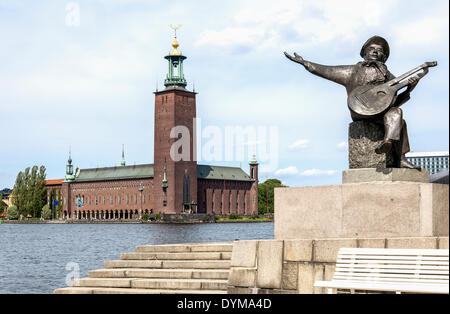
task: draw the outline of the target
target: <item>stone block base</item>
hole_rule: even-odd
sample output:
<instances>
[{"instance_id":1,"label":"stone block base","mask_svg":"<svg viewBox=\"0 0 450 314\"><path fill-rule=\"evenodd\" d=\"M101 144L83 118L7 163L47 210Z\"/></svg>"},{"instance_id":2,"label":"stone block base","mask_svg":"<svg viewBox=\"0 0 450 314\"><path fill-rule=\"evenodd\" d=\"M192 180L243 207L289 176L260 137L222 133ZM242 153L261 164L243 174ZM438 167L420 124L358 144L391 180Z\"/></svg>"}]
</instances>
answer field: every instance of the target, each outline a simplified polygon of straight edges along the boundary
<instances>
[{"instance_id":1,"label":"stone block base","mask_svg":"<svg viewBox=\"0 0 450 314\"><path fill-rule=\"evenodd\" d=\"M364 168L360 169L351 169L343 171L342 176L342 184L350 183L373 182L398 182L396 181L414 182L429 183L429 172L425 170L419 171L415 169L395 168Z\"/></svg>"},{"instance_id":2,"label":"stone block base","mask_svg":"<svg viewBox=\"0 0 450 314\"><path fill-rule=\"evenodd\" d=\"M315 239L269 240L243 240L234 242L232 259L227 293L238 294L317 294L326 293L326 289L314 286L315 281L329 280L333 278L337 256L339 249L344 247L355 248L392 248L415 249L449 249L449 237L405 237L403 238L356 238L334 239ZM244 256L252 261L250 266L244 258ZM272 261L276 267L269 267ZM248 251L249 246L256 248ZM254 279L259 276L259 280Z\"/></svg>"},{"instance_id":3,"label":"stone block base","mask_svg":"<svg viewBox=\"0 0 450 314\"><path fill-rule=\"evenodd\" d=\"M358 121L350 123L348 140L349 146L349 169L364 168L384 168L397 167L396 162L396 157L392 152L380 154L375 154L375 148L384 140L384 125L366 121Z\"/></svg>"},{"instance_id":4,"label":"stone block base","mask_svg":"<svg viewBox=\"0 0 450 314\"><path fill-rule=\"evenodd\" d=\"M449 236L449 186L440 184L407 182L373 182L371 183L358 183L323 186L288 188L275 188L275 214L274 227L275 239L300 239L372 237L416 237Z\"/></svg>"}]
</instances>

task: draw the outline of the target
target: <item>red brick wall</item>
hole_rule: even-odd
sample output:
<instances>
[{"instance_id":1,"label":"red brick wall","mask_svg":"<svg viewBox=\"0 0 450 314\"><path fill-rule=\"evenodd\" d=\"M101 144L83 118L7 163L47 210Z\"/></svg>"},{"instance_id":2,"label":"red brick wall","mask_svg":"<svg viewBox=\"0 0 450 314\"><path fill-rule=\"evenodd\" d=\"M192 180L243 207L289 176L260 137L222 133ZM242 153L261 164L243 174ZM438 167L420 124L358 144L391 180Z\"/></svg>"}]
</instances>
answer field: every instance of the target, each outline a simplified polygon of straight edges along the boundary
<instances>
[{"instance_id":1,"label":"red brick wall","mask_svg":"<svg viewBox=\"0 0 450 314\"><path fill-rule=\"evenodd\" d=\"M138 189L141 183L143 187L142 198L142 212L146 210L149 212L154 208L153 201L154 201L153 194L153 179L147 179L119 180L111 181L85 182L74 182L70 184L70 192L69 194L70 202L67 202L69 214L69 218L73 218L74 211L81 211L90 212L111 210L115 211L136 210L141 214L141 194ZM84 202L82 207L78 207L77 203L77 196L84 196ZM127 193L128 195L128 203L127 200ZM120 196L120 204L119 201L119 194ZM111 196L113 201L111 202Z\"/></svg>"},{"instance_id":2,"label":"red brick wall","mask_svg":"<svg viewBox=\"0 0 450 314\"><path fill-rule=\"evenodd\" d=\"M257 186L255 181L232 181L226 180L224 184L224 180L199 179L198 182L198 199L200 200L198 204L198 213L213 213L223 215L229 215L230 213L234 213L242 215L251 215L257 212L257 201L255 207L252 203L253 197L255 195L257 200ZM206 202L202 202L206 191ZM230 193L231 195L231 208L230 205ZM206 204L206 209L203 205Z\"/></svg>"},{"instance_id":3,"label":"red brick wall","mask_svg":"<svg viewBox=\"0 0 450 314\"><path fill-rule=\"evenodd\" d=\"M196 145L193 135L193 120L196 116L196 110L195 93L187 91L177 90L172 89L155 93L155 121L154 164L155 184L159 185L155 192L155 208L156 212L167 213L179 213L183 211L183 178L185 175L190 177L189 186L189 201L193 201L197 203L197 163L193 159L193 154L196 150ZM171 146L178 140L170 138L170 132L174 126L185 126L189 130L190 140L190 161L173 161L170 155ZM167 178L168 182L167 195L167 206L163 206L164 192L161 187L161 183L163 179L164 167L166 167Z\"/></svg>"}]
</instances>

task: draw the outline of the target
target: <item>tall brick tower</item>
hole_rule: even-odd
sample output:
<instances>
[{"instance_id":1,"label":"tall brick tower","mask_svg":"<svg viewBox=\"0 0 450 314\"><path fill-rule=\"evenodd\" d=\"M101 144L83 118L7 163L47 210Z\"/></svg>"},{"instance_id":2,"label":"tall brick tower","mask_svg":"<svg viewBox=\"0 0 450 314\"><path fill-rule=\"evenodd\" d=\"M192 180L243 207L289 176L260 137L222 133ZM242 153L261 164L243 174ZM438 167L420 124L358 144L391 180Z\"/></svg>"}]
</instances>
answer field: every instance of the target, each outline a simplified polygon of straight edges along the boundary
<instances>
[{"instance_id":1,"label":"tall brick tower","mask_svg":"<svg viewBox=\"0 0 450 314\"><path fill-rule=\"evenodd\" d=\"M196 152L196 142L194 136L194 119L196 115L196 93L186 90L187 85L183 72L183 62L187 57L177 50L179 45L177 41L175 28L175 39L171 46L175 49L164 58L168 60L168 73L164 84L165 90L155 92L154 166L154 191L153 195L154 213L180 213L193 210L197 202L197 163L194 159Z\"/></svg>"},{"instance_id":2,"label":"tall brick tower","mask_svg":"<svg viewBox=\"0 0 450 314\"><path fill-rule=\"evenodd\" d=\"M253 215L257 214L258 212L258 163L254 154L252 159L249 163L250 167L250 178L255 181L252 185L250 195L251 198L250 203L250 210Z\"/></svg>"}]
</instances>

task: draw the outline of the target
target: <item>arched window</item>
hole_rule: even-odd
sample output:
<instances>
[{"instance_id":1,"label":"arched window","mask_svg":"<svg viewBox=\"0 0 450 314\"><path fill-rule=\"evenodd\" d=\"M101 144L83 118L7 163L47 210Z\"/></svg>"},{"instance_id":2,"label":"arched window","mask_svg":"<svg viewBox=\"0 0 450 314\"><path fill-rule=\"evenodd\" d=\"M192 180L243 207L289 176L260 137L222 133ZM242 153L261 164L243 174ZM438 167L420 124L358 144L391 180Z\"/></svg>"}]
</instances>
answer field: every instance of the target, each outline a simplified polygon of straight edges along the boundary
<instances>
[{"instance_id":1,"label":"arched window","mask_svg":"<svg viewBox=\"0 0 450 314\"><path fill-rule=\"evenodd\" d=\"M183 181L183 203L188 205L190 196L189 189L189 176L184 176Z\"/></svg>"},{"instance_id":2,"label":"arched window","mask_svg":"<svg viewBox=\"0 0 450 314\"><path fill-rule=\"evenodd\" d=\"M244 212L245 212L247 208L246 201L247 195L247 191L244 191L244 200L243 198L244 204Z\"/></svg>"}]
</instances>

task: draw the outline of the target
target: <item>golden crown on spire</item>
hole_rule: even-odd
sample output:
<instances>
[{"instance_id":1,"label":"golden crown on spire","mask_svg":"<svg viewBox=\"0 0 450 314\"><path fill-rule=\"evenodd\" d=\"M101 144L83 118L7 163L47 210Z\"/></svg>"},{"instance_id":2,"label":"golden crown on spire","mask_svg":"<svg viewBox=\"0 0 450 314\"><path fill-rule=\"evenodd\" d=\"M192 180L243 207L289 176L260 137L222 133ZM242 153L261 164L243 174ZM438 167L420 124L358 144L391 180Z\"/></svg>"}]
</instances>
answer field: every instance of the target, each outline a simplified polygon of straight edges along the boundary
<instances>
[{"instance_id":1,"label":"golden crown on spire","mask_svg":"<svg viewBox=\"0 0 450 314\"><path fill-rule=\"evenodd\" d=\"M175 50L171 53L168 54L171 55L181 55L183 54L176 49L179 47L179 44L177 40L176 33L177 29L178 29L183 25L179 24L178 26L174 26L171 24L168 26L173 29L175 31L174 40L172 44L172 46L174 49Z\"/></svg>"}]
</instances>

